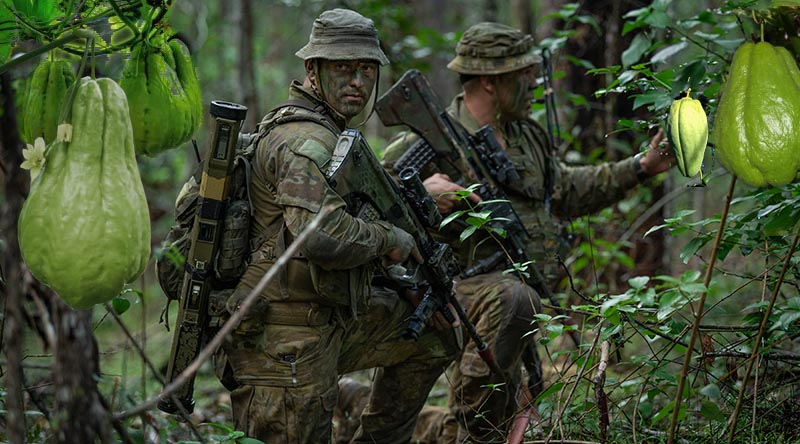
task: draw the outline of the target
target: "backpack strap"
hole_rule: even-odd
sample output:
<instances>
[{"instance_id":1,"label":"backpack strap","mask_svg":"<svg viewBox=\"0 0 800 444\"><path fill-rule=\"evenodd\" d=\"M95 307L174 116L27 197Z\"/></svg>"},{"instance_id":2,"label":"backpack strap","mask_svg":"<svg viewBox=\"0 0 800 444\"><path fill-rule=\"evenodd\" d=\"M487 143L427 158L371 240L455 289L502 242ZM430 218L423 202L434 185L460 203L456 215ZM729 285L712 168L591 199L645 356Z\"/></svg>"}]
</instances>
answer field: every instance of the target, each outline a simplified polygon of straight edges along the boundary
<instances>
[{"instance_id":1,"label":"backpack strap","mask_svg":"<svg viewBox=\"0 0 800 444\"><path fill-rule=\"evenodd\" d=\"M291 98L272 109L264 120L258 124L258 138L262 138L278 125L295 121L310 121L324 126L334 134L338 136L342 132L331 119L327 116L328 108L323 104L315 105L309 101L301 98Z\"/></svg>"}]
</instances>

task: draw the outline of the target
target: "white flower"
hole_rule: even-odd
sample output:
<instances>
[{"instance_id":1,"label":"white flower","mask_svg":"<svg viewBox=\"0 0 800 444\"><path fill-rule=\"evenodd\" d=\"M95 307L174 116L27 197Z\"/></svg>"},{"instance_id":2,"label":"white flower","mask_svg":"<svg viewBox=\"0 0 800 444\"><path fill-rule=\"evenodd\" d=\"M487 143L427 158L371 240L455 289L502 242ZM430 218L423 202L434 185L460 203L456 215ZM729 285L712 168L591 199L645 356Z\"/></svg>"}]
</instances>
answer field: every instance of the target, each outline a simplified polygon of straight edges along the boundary
<instances>
[{"instance_id":1,"label":"white flower","mask_svg":"<svg viewBox=\"0 0 800 444\"><path fill-rule=\"evenodd\" d=\"M44 166L45 162L44 152L46 148L44 140L41 136L34 140L34 145L27 144L27 148L23 149L22 153L25 160L21 163L21 168L30 170L31 180L32 181L38 176Z\"/></svg>"},{"instance_id":2,"label":"white flower","mask_svg":"<svg viewBox=\"0 0 800 444\"><path fill-rule=\"evenodd\" d=\"M56 142L60 142L62 141L66 142L70 142L72 137L72 132L73 128L71 124L67 123L63 123L58 125L57 129Z\"/></svg>"}]
</instances>

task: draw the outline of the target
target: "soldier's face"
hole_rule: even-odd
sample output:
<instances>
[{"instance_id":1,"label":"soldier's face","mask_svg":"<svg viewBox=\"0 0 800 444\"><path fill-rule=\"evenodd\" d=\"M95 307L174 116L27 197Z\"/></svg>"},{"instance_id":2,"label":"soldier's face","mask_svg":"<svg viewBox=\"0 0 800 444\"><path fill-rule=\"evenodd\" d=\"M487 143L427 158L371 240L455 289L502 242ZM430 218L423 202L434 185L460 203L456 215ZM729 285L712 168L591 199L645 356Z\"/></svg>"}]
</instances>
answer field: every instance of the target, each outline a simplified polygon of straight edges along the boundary
<instances>
[{"instance_id":1,"label":"soldier's face","mask_svg":"<svg viewBox=\"0 0 800 444\"><path fill-rule=\"evenodd\" d=\"M370 97L375 86L378 74L378 63L368 60L329 60L321 59L318 66L319 80L326 101L336 110L347 118L352 118L364 109Z\"/></svg>"},{"instance_id":2,"label":"soldier's face","mask_svg":"<svg viewBox=\"0 0 800 444\"><path fill-rule=\"evenodd\" d=\"M499 75L496 78L497 104L501 118L505 120L516 120L526 118L530 113L530 108L534 98L534 91L537 87L536 74L536 70L534 66L530 66L512 72Z\"/></svg>"}]
</instances>

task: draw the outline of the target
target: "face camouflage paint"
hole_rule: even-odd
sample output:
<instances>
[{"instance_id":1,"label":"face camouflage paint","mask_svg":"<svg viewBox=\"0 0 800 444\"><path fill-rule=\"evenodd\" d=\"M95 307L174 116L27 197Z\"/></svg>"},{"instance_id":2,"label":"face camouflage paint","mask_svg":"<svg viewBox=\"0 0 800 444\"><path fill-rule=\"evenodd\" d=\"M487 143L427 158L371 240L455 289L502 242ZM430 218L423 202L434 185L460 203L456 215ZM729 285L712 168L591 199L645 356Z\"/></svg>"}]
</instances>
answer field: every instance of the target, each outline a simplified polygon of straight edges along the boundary
<instances>
[{"instance_id":1,"label":"face camouflage paint","mask_svg":"<svg viewBox=\"0 0 800 444\"><path fill-rule=\"evenodd\" d=\"M319 84L327 102L337 111L347 118L352 118L364 109L376 84L378 71L378 64L371 61L357 60L353 61L345 60L323 60L319 64Z\"/></svg>"}]
</instances>

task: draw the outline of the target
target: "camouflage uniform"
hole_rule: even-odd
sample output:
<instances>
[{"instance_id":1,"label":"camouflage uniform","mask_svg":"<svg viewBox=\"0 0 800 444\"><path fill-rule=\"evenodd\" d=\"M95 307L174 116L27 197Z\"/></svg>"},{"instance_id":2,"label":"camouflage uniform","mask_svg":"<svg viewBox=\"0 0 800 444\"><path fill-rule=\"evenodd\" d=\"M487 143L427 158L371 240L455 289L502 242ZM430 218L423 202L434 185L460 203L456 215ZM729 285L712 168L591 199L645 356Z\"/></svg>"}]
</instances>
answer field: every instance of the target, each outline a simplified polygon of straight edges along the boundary
<instances>
[{"instance_id":1,"label":"camouflage uniform","mask_svg":"<svg viewBox=\"0 0 800 444\"><path fill-rule=\"evenodd\" d=\"M418 413L431 386L458 352L453 329L440 335L430 332L417 342L403 341L400 336L412 309L409 303L387 288L369 289L374 261L403 242L414 243L408 234L383 222L368 223L346 214L344 200L331 189L321 170L328 161L346 121L322 101L314 90L296 81L290 86L289 96L313 107L313 112L298 106L284 106L266 116L253 165L251 188L253 211L253 236L265 234L266 240L257 250L226 307L232 312L269 269L294 238L325 206L334 208L261 295L258 303L224 346L237 386L231 393L235 428L268 443L330 443L332 413L337 401L337 377L344 372L383 366L376 379L371 402L362 421L361 437L356 442L385 443L408 442ZM296 54L302 58L331 57L335 60L368 59L384 64L388 61L380 50L373 22L349 10L325 11L315 22L310 43ZM305 112L307 117L292 119ZM344 35L348 45L340 43Z\"/></svg>"},{"instance_id":2,"label":"camouflage uniform","mask_svg":"<svg viewBox=\"0 0 800 444\"><path fill-rule=\"evenodd\" d=\"M539 296L534 290L510 275L504 276L500 270L459 281L456 286L459 299L480 333L492 347L497 363L504 373L503 377L493 375L477 353L474 344L468 344L454 369L449 400L451 411L459 420L458 443L468 438L475 442L503 442L515 409L516 391L520 385L522 355L527 347L529 352L534 345L531 335L524 336L531 328L532 316L540 310ZM599 210L624 197L626 192L637 184L638 160L634 158L598 166L578 167L566 166L555 157L546 131L533 119L506 122L501 129L505 137L506 151L520 176L519 180L503 189L531 236L526 245L529 256L550 279L556 272L559 229L554 216L569 217L583 215ZM481 75L501 74L524 68L540 61L531 37L501 24L482 23L467 29L457 47L457 56L447 67L460 74ZM441 233L451 243L465 269L494 252L498 246L492 241L484 242L476 235L462 245L458 240L458 229ZM471 133L475 133L480 126L464 105L463 93L454 98L447 111ZM439 162L422 172L422 178L437 172L447 173L454 182L467 186L471 181L461 172L468 171L464 166ZM386 150L384 162L388 168L409 146L417 136L403 133ZM552 213L546 209L546 179L552 184ZM505 382L498 390L489 386Z\"/></svg>"}]
</instances>

